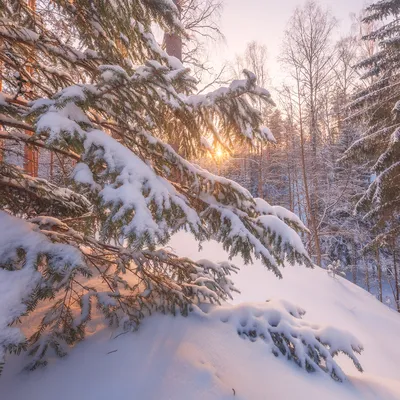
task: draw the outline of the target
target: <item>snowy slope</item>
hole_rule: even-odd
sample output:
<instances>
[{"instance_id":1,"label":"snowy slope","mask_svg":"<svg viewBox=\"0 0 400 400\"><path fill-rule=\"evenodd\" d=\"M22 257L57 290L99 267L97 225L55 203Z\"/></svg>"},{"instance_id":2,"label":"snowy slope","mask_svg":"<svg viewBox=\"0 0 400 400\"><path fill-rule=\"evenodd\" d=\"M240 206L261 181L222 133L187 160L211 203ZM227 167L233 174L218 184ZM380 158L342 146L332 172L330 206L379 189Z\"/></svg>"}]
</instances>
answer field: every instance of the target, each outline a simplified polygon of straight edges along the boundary
<instances>
[{"instance_id":1,"label":"snowy slope","mask_svg":"<svg viewBox=\"0 0 400 400\"><path fill-rule=\"evenodd\" d=\"M253 343L241 339L230 325L196 316L188 318L158 316L147 319L138 333L122 335L116 338L113 332L93 326L93 335L75 348L67 358L54 360L48 368L30 373L19 373L24 361L22 357L10 359L0 380L0 398L10 400L64 400L77 399L92 400L147 399L165 400L211 399L290 400L338 399L345 400L400 400L400 316L358 287L340 278L333 278L321 269L307 270L302 267L288 267L283 271L284 279L279 280L257 263L255 265L244 267L235 279L242 292L233 302L238 303L247 301L264 303L267 298L283 298L304 308L307 312L303 319L321 325L330 325L349 330L363 343L365 350L359 358L366 372L360 374L346 357L338 360L350 378L344 383L337 383L322 373L309 374L282 358L275 358L261 341ZM206 257L221 262L226 256L216 243L205 244L202 254L198 255L197 245L184 234L178 234L170 244L182 254L196 258Z\"/></svg>"}]
</instances>

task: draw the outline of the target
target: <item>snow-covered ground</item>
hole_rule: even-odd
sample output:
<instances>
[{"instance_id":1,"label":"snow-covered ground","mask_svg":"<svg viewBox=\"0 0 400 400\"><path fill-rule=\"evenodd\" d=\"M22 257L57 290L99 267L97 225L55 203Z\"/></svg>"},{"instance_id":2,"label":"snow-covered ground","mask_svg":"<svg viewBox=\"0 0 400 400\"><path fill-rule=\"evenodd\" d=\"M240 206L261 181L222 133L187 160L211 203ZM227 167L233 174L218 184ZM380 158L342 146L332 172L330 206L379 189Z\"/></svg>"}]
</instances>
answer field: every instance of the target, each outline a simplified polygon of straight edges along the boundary
<instances>
[{"instance_id":1,"label":"snow-covered ground","mask_svg":"<svg viewBox=\"0 0 400 400\"><path fill-rule=\"evenodd\" d=\"M400 316L360 288L339 277L333 278L321 269L308 270L303 267L286 267L283 272L284 278L280 281L257 262L251 266L245 266L235 279L242 293L234 299L233 303L256 302L264 304L267 299L285 299L306 310L305 320L313 324L330 325L350 331L361 341L365 349L359 358L365 373L359 373L348 358L341 356L337 359L349 377L345 383L337 383L324 373L309 374L282 357L276 358L262 341L250 342L239 337L231 325L214 319L192 316L188 318L164 316L149 317L137 333L119 335L93 322L91 336L73 349L65 359L54 359L47 368L29 373L20 372L25 360L21 357L10 357L0 380L0 399L15 400L71 400L123 400L128 399L153 400L225 399L272 400L338 400L400 400ZM171 244L179 253L197 259L206 257L215 261L225 261L226 256L217 243L206 243L199 256L196 243L182 233L174 237ZM242 265L238 258L237 265Z\"/></svg>"}]
</instances>

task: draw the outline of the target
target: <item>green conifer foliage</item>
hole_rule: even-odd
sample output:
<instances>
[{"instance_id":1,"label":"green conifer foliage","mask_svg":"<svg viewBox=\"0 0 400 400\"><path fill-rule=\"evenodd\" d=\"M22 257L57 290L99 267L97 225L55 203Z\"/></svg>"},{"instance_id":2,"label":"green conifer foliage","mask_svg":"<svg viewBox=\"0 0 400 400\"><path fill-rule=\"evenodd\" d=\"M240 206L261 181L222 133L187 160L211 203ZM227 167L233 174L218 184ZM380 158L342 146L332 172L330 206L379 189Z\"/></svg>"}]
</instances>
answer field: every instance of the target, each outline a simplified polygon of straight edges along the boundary
<instances>
[{"instance_id":1,"label":"green conifer foliage","mask_svg":"<svg viewBox=\"0 0 400 400\"><path fill-rule=\"evenodd\" d=\"M367 85L366 89L358 93L350 106L353 113L352 117L354 121L366 120L369 125L368 131L350 147L344 158L350 158L369 161L371 166L371 183L367 191L358 204L358 209L366 211L365 219L372 219L381 232L372 245L386 242L389 237L397 237L400 232L400 197L398 189L400 185L400 107L398 90L400 83L400 21L399 17L400 1L396 0L376 2L367 8L367 12L364 22L372 27L371 32L362 39L375 45L377 49L374 55L362 61L357 67L363 73L362 77Z\"/></svg>"}]
</instances>

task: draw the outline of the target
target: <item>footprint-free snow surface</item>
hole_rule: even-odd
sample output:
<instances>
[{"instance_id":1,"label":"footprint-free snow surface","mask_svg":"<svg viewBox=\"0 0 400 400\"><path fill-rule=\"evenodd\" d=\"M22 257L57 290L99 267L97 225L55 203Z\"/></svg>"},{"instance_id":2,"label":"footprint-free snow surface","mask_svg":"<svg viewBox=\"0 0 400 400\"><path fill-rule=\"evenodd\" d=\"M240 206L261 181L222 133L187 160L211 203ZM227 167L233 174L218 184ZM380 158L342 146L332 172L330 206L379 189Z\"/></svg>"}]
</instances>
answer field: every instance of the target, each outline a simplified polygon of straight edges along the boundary
<instances>
[{"instance_id":1,"label":"footprint-free snow surface","mask_svg":"<svg viewBox=\"0 0 400 400\"><path fill-rule=\"evenodd\" d=\"M201 400L215 399L278 400L363 400L400 400L400 315L379 302L371 295L340 277L333 278L320 268L310 270L300 266L285 267L281 281L257 262L250 266L243 266L235 280L242 293L234 298L233 305L252 302L249 308L256 309L263 308L267 299L283 299L307 311L302 320L322 327L331 326L351 332L365 348L358 358L365 372L359 373L347 357L341 356L335 358L347 375L347 380L340 384L321 372L310 374L284 358L274 356L268 346L261 340L253 342L240 338L232 324L222 322L220 318L204 318L196 314L189 317L154 316L147 319L138 332L119 335L100 324L92 323L92 332L85 341L74 348L66 358L51 360L49 367L29 373L21 371L26 360L22 357L9 357L0 382L0 399L15 400ZM226 255L216 243L207 243L199 255L196 242L182 232L173 238L171 245L178 253L196 259L207 258L217 261L225 261ZM241 261L236 258L235 263L241 267Z\"/></svg>"}]
</instances>

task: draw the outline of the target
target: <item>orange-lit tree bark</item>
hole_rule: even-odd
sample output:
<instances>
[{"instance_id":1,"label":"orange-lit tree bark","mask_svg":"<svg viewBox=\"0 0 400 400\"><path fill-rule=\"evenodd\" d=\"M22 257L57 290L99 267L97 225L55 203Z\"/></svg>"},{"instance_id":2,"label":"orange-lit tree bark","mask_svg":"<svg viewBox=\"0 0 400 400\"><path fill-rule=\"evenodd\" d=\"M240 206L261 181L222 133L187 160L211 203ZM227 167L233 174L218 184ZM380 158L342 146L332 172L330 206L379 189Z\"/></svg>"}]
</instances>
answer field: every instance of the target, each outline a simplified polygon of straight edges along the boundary
<instances>
[{"instance_id":1,"label":"orange-lit tree bark","mask_svg":"<svg viewBox=\"0 0 400 400\"><path fill-rule=\"evenodd\" d=\"M30 144L25 144L24 149L24 169L27 174L34 177L38 176L39 158L39 153L38 148ZM28 0L28 6L34 13L36 10L36 0ZM26 73L32 76L34 73L33 67L29 64L26 68ZM31 131L25 131L26 134L31 135ZM27 84L29 89L30 85Z\"/></svg>"},{"instance_id":2,"label":"orange-lit tree bark","mask_svg":"<svg viewBox=\"0 0 400 400\"><path fill-rule=\"evenodd\" d=\"M182 61L182 39L181 35L175 32L167 32L166 31L164 41L165 39L166 52L171 56L175 56L178 60ZM173 0L178 10L179 14L181 14L181 0Z\"/></svg>"}]
</instances>

